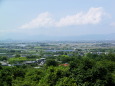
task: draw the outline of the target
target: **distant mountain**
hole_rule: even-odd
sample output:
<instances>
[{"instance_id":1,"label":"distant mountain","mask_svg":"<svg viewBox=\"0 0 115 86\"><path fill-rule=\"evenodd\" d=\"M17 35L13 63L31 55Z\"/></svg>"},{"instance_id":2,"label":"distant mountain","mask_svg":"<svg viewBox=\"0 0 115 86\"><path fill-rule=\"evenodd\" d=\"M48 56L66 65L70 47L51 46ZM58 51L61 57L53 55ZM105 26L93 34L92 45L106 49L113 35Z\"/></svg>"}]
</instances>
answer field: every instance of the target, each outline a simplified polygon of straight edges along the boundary
<instances>
[{"instance_id":1,"label":"distant mountain","mask_svg":"<svg viewBox=\"0 0 115 86\"><path fill-rule=\"evenodd\" d=\"M69 38L68 36L68 38L72 40L115 40L115 34L94 34L90 35L86 35L78 36L74 36Z\"/></svg>"},{"instance_id":2,"label":"distant mountain","mask_svg":"<svg viewBox=\"0 0 115 86\"><path fill-rule=\"evenodd\" d=\"M115 40L115 34L114 33L112 34L94 34L88 35L74 36L45 36L39 35L33 36L22 38L13 38L14 40L9 39L7 40L3 40L6 41L10 41L8 42L13 41L19 40L26 41L72 41L85 40Z\"/></svg>"},{"instance_id":3,"label":"distant mountain","mask_svg":"<svg viewBox=\"0 0 115 86\"><path fill-rule=\"evenodd\" d=\"M89 35L75 36L41 36L40 40L41 39L42 40L53 40L66 41L70 41L68 40L72 41L83 40L115 40L115 34L91 34L93 35ZM38 40L39 40L40 39L38 39Z\"/></svg>"}]
</instances>

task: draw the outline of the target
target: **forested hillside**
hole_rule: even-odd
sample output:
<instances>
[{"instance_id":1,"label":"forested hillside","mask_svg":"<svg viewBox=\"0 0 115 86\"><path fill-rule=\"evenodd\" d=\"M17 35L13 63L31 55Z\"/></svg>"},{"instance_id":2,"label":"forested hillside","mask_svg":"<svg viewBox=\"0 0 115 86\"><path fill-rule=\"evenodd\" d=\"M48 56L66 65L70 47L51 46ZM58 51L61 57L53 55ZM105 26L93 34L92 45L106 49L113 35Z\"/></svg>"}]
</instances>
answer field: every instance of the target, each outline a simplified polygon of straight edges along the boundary
<instances>
[{"instance_id":1,"label":"forested hillside","mask_svg":"<svg viewBox=\"0 0 115 86\"><path fill-rule=\"evenodd\" d=\"M87 55L83 56L60 56L53 58L47 58L45 65L44 65L39 68L35 68L31 65L12 66L0 66L0 86L115 86L115 54L110 53L110 54L107 55L103 54L97 55L99 54L92 54L88 53Z\"/></svg>"}]
</instances>

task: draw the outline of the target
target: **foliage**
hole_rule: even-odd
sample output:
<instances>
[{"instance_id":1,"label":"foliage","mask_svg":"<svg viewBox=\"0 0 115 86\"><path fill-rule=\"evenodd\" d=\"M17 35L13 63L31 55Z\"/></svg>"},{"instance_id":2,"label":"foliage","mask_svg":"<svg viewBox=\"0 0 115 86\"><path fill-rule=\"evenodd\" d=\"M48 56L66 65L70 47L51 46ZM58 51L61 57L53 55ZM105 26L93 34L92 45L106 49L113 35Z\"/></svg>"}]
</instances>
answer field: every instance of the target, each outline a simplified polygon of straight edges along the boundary
<instances>
[{"instance_id":1,"label":"foliage","mask_svg":"<svg viewBox=\"0 0 115 86\"><path fill-rule=\"evenodd\" d=\"M98 55L88 54L84 56L81 56L81 58L79 58L76 56L69 56L65 55L60 56L55 59L47 59L46 63L47 64L42 67L38 69L36 69L32 67L27 65L14 67L12 65L11 67L3 66L0 65L0 86L115 86L115 55L111 53L112 54L104 55L105 54ZM9 59L10 62L23 61L27 60L27 58L25 57L18 57L16 58L14 57ZM62 61L63 62L59 64L61 64L65 62L68 62L69 66L59 66L58 63L59 65L58 61Z\"/></svg>"},{"instance_id":2,"label":"foliage","mask_svg":"<svg viewBox=\"0 0 115 86\"><path fill-rule=\"evenodd\" d=\"M17 54L16 53L15 58L21 57L19 54Z\"/></svg>"},{"instance_id":3,"label":"foliage","mask_svg":"<svg viewBox=\"0 0 115 86\"><path fill-rule=\"evenodd\" d=\"M46 61L46 66L57 66L58 64L58 62L53 59L50 59Z\"/></svg>"},{"instance_id":4,"label":"foliage","mask_svg":"<svg viewBox=\"0 0 115 86\"><path fill-rule=\"evenodd\" d=\"M18 63L16 62L20 63L27 60L27 58L25 57L17 57L19 58L12 57L14 58L10 58L9 61L11 63Z\"/></svg>"},{"instance_id":5,"label":"foliage","mask_svg":"<svg viewBox=\"0 0 115 86\"><path fill-rule=\"evenodd\" d=\"M0 56L0 61L8 60L7 59L7 57L5 56Z\"/></svg>"},{"instance_id":6,"label":"foliage","mask_svg":"<svg viewBox=\"0 0 115 86\"><path fill-rule=\"evenodd\" d=\"M29 59L37 59L41 57L34 55L30 55L26 57Z\"/></svg>"}]
</instances>

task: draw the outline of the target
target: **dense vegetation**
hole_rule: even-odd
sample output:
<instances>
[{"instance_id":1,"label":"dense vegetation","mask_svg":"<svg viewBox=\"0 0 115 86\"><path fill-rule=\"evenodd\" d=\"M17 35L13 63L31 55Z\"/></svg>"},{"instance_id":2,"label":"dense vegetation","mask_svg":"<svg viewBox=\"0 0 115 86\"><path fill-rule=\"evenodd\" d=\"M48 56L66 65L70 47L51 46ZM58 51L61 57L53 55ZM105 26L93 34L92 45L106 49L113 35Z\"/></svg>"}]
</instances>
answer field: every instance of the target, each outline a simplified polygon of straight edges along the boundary
<instances>
[{"instance_id":1,"label":"dense vegetation","mask_svg":"<svg viewBox=\"0 0 115 86\"><path fill-rule=\"evenodd\" d=\"M95 54L91 54L89 53L84 56L68 56L64 55L53 58L47 58L45 65L42 67L37 69L30 65L14 66L8 67L10 66L0 66L0 86L115 86L115 54L109 53L111 54L100 54L102 55ZM59 64L66 64L64 63L68 64L67 66L61 65ZM12 59L9 60L13 60L13 57ZM25 58L24 58L22 59L27 59ZM5 60L5 57L4 58ZM17 59L18 61L18 58Z\"/></svg>"}]
</instances>

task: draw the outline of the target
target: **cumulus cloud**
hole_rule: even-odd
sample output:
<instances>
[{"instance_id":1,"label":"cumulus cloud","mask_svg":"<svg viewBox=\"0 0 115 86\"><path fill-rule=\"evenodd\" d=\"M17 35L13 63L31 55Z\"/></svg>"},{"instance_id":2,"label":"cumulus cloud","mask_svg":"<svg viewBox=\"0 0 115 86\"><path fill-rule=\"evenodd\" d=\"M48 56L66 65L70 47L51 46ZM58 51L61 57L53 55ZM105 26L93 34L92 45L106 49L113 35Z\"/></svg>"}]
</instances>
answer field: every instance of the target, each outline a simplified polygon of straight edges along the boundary
<instances>
[{"instance_id":1,"label":"cumulus cloud","mask_svg":"<svg viewBox=\"0 0 115 86\"><path fill-rule=\"evenodd\" d=\"M61 27L68 26L77 25L92 24L98 24L102 19L104 12L102 8L103 7L99 7L97 8L90 8L87 12L83 12L77 13L74 15L66 16L64 17L59 19L59 21L56 21L56 20L52 18L51 14L47 12L45 13L41 13L43 14L37 15L39 16L28 23L25 24L20 27L21 28L32 28L47 27Z\"/></svg>"},{"instance_id":2,"label":"cumulus cloud","mask_svg":"<svg viewBox=\"0 0 115 86\"><path fill-rule=\"evenodd\" d=\"M31 28L44 27L49 27L53 25L54 21L52 18L50 13L47 12L43 13L39 15L37 15L39 16L28 23L25 24L20 27L21 28Z\"/></svg>"},{"instance_id":3,"label":"cumulus cloud","mask_svg":"<svg viewBox=\"0 0 115 86\"><path fill-rule=\"evenodd\" d=\"M88 12L84 13L83 12L79 13L76 14L71 16L67 16L64 18L60 19L60 20L57 24L57 26L64 26L73 25L77 25L90 24L96 24L100 22L104 13L102 8L100 7L98 8L90 8Z\"/></svg>"}]
</instances>

